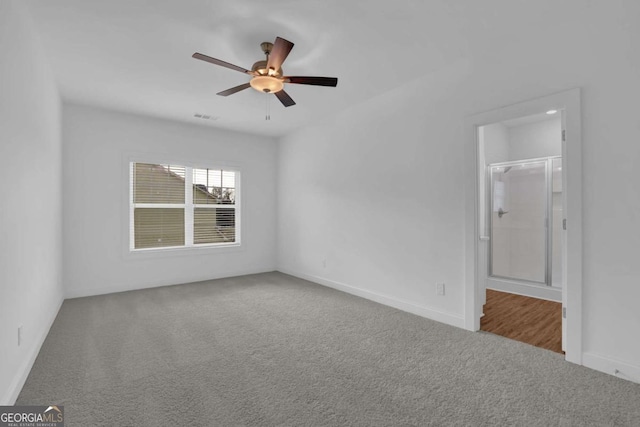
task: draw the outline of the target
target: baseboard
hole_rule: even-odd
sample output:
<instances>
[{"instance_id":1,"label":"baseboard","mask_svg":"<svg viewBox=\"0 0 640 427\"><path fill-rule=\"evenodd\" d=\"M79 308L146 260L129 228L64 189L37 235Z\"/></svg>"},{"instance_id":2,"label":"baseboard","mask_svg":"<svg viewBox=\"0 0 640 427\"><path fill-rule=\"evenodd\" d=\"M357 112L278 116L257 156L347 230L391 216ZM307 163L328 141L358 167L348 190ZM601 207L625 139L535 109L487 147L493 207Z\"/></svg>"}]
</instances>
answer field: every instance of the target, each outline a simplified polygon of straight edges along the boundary
<instances>
[{"instance_id":1,"label":"baseboard","mask_svg":"<svg viewBox=\"0 0 640 427\"><path fill-rule=\"evenodd\" d=\"M83 288L67 288L65 291L65 298L68 299L102 295L114 293L148 289L166 286L170 286L188 283L193 283L203 281L220 279L247 275L264 273L276 271L272 266L271 268L250 269L232 272L228 272L218 275L211 275L204 277L189 278L184 281L178 281L174 280L163 282L158 281L151 284L141 284L137 285L125 284L115 284L111 286L87 289Z\"/></svg>"},{"instance_id":2,"label":"baseboard","mask_svg":"<svg viewBox=\"0 0 640 427\"><path fill-rule=\"evenodd\" d=\"M16 372L13 379L10 384L5 395L0 403L0 405L14 405L23 387L43 344L56 317L65 299L60 298L49 318L45 328L42 329L23 362Z\"/></svg>"},{"instance_id":3,"label":"baseboard","mask_svg":"<svg viewBox=\"0 0 640 427\"><path fill-rule=\"evenodd\" d=\"M589 368L605 373L636 383L640 383L640 366L631 365L631 364L613 359L605 356L590 352L585 352L583 355L583 365Z\"/></svg>"},{"instance_id":4,"label":"baseboard","mask_svg":"<svg viewBox=\"0 0 640 427\"><path fill-rule=\"evenodd\" d=\"M562 302L562 290L558 288L554 288L545 286L538 286L492 278L487 279L487 289L489 289L530 297L547 300L555 302Z\"/></svg>"},{"instance_id":5,"label":"baseboard","mask_svg":"<svg viewBox=\"0 0 640 427\"><path fill-rule=\"evenodd\" d=\"M462 317L423 306L419 306L413 303L385 295L373 292L342 283L317 276L306 274L283 268L277 268L280 272L325 286L357 296L388 306L426 318L457 327L464 328L464 318Z\"/></svg>"}]
</instances>

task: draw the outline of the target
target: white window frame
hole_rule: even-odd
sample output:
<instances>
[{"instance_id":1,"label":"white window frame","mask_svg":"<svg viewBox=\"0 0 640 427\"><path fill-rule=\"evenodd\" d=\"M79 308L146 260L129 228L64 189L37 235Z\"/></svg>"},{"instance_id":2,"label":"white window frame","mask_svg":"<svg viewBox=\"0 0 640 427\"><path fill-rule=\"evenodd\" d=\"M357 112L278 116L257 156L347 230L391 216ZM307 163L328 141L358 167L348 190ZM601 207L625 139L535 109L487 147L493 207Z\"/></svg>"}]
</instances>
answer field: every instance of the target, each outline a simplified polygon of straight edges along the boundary
<instances>
[{"instance_id":1,"label":"white window frame","mask_svg":"<svg viewBox=\"0 0 640 427\"><path fill-rule=\"evenodd\" d=\"M145 160L130 160L128 162L128 181L129 219L128 223L129 235L129 253L140 253L195 250L204 249L241 247L241 173L239 168L226 166L194 165L183 162L157 162ZM143 163L180 166L185 168L185 203L166 204L152 203L134 203L134 167L135 163ZM148 248L135 248L135 237L134 216L135 208L169 208L184 209L185 227L185 244L181 246L172 246ZM203 169L227 171L234 172L235 178L235 197L234 204L193 204L193 169ZM194 213L196 208L222 208L235 210L235 241L231 242L194 244Z\"/></svg>"}]
</instances>

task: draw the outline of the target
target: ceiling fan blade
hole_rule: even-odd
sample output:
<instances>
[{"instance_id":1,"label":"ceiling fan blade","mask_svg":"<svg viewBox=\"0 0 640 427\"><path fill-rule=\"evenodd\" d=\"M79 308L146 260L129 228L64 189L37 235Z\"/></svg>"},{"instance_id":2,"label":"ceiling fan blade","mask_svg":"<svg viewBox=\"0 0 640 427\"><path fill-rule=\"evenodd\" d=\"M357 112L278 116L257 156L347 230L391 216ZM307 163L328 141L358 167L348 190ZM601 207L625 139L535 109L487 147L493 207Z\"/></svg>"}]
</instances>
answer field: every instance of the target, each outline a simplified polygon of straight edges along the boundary
<instances>
[{"instance_id":1,"label":"ceiling fan blade","mask_svg":"<svg viewBox=\"0 0 640 427\"><path fill-rule=\"evenodd\" d=\"M252 74L252 72L248 70L221 60L201 54L196 52L192 56L193 58L208 62L217 65L237 71L248 74Z\"/></svg>"},{"instance_id":2,"label":"ceiling fan blade","mask_svg":"<svg viewBox=\"0 0 640 427\"><path fill-rule=\"evenodd\" d=\"M296 104L295 101L283 90L279 90L281 91L275 92L275 95L285 107L287 107L292 106Z\"/></svg>"},{"instance_id":3,"label":"ceiling fan blade","mask_svg":"<svg viewBox=\"0 0 640 427\"><path fill-rule=\"evenodd\" d=\"M228 96L248 88L250 87L250 83L246 83L217 93L217 95L224 96Z\"/></svg>"},{"instance_id":4,"label":"ceiling fan blade","mask_svg":"<svg viewBox=\"0 0 640 427\"><path fill-rule=\"evenodd\" d=\"M283 38L277 37L272 48L271 52L268 57L267 69L272 69L276 71L280 69L283 63L292 49L295 44Z\"/></svg>"},{"instance_id":5,"label":"ceiling fan blade","mask_svg":"<svg viewBox=\"0 0 640 427\"><path fill-rule=\"evenodd\" d=\"M338 82L338 78L328 77L320 77L298 76L285 76L284 79L287 83L325 86L336 87Z\"/></svg>"}]
</instances>

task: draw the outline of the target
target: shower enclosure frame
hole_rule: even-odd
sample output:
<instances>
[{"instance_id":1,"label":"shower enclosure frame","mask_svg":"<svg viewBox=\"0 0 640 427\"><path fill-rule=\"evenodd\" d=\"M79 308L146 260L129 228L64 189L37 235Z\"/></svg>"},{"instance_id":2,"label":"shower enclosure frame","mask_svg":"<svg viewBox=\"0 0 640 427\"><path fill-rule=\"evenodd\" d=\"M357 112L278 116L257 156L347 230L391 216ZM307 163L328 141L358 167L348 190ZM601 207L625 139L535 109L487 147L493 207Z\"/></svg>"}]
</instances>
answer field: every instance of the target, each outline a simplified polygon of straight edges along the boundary
<instances>
[{"instance_id":1,"label":"shower enclosure frame","mask_svg":"<svg viewBox=\"0 0 640 427\"><path fill-rule=\"evenodd\" d=\"M544 163L545 193L544 209L545 213L544 221L545 233L545 260L544 273L545 281L543 282L493 274L493 267L494 238L490 238L488 244L487 263L487 273L488 279L496 279L504 281L518 283L527 285L553 287L552 279L553 257L552 244L553 240L553 168L553 161L558 159L562 160L562 156L549 156L536 158L494 163L487 165L486 169L487 177L486 182L488 187L485 193L487 198L485 206L489 209L486 219L489 233L493 237L494 225L494 205L495 201L494 192L495 188L494 183L494 168L504 167L503 168L536 163Z\"/></svg>"}]
</instances>

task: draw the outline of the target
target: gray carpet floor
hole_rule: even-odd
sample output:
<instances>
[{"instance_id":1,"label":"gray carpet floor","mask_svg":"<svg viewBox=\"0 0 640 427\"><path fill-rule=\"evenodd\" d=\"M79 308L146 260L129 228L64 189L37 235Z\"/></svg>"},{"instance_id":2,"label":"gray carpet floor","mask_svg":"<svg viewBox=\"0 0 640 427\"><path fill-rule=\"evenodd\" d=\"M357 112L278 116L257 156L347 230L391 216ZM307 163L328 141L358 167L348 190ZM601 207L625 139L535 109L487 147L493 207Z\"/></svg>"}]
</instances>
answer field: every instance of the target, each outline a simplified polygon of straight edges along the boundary
<instances>
[{"instance_id":1,"label":"gray carpet floor","mask_svg":"<svg viewBox=\"0 0 640 427\"><path fill-rule=\"evenodd\" d=\"M565 362L559 354L485 333L471 333L279 273L263 274L69 300L64 302L16 404L64 404L66 426L561 426L640 426L640 385Z\"/></svg>"}]
</instances>

